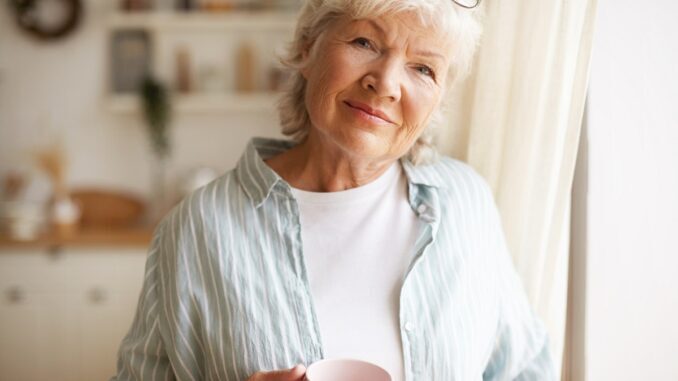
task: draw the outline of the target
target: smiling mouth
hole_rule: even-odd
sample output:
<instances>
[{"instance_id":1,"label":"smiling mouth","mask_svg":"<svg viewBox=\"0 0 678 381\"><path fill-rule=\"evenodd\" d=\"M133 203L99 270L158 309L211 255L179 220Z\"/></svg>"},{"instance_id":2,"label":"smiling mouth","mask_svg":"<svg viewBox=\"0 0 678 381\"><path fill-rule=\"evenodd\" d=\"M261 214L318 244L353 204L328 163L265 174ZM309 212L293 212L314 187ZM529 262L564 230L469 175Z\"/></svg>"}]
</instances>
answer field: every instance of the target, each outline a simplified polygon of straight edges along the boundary
<instances>
[{"instance_id":1,"label":"smiling mouth","mask_svg":"<svg viewBox=\"0 0 678 381\"><path fill-rule=\"evenodd\" d=\"M346 105L357 112L362 117L373 122L376 122L380 124L395 124L391 121L379 111L376 112L368 106L355 102L343 101Z\"/></svg>"}]
</instances>

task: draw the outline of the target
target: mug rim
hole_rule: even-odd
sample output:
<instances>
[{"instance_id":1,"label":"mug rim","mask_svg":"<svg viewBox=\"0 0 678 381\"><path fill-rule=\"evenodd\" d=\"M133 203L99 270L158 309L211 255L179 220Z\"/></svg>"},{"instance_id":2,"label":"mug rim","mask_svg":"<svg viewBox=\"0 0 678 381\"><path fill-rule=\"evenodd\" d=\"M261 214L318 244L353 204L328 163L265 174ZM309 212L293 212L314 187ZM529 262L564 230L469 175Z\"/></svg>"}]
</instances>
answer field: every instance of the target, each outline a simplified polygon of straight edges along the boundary
<instances>
[{"instance_id":1,"label":"mug rim","mask_svg":"<svg viewBox=\"0 0 678 381\"><path fill-rule=\"evenodd\" d=\"M370 366L375 368L387 375L389 380L392 380L392 378L388 371L379 365L369 361L352 358L338 358L322 359L312 363L307 367L305 376L304 381L311 381L308 377L310 373L316 365L320 365L330 363L346 363L361 364Z\"/></svg>"}]
</instances>

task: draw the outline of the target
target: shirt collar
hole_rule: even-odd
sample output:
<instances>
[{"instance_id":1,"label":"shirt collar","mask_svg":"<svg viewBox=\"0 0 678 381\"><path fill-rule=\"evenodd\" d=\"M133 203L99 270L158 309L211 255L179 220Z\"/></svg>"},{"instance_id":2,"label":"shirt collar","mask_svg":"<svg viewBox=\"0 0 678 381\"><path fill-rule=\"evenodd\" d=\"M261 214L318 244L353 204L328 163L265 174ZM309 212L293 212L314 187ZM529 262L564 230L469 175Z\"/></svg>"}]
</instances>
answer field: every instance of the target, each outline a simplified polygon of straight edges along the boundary
<instances>
[{"instance_id":1,"label":"shirt collar","mask_svg":"<svg viewBox=\"0 0 678 381\"><path fill-rule=\"evenodd\" d=\"M436 163L415 165L405 158L401 158L401 162L407 177L410 184L415 184L438 188L444 188L448 184L439 176L438 171L435 170Z\"/></svg>"},{"instance_id":2,"label":"shirt collar","mask_svg":"<svg viewBox=\"0 0 678 381\"><path fill-rule=\"evenodd\" d=\"M263 161L291 148L297 144L293 141L256 137L251 139L236 166L235 171L241 185L248 196L258 208L266 200L278 182L288 184ZM445 183L436 173L433 167L436 163L425 165L414 165L408 160L402 157L401 162L409 183L431 187L444 187Z\"/></svg>"}]
</instances>

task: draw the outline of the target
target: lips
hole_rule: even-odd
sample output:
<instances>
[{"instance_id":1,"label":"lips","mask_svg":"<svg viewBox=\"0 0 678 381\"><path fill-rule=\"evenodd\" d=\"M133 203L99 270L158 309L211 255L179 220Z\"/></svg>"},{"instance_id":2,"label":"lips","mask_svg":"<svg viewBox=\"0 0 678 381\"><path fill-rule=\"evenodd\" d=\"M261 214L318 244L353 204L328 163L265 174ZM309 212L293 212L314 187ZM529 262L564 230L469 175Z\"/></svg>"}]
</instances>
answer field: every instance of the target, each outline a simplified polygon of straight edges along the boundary
<instances>
[{"instance_id":1,"label":"lips","mask_svg":"<svg viewBox=\"0 0 678 381\"><path fill-rule=\"evenodd\" d=\"M366 104L360 102L354 101L344 101L349 106L358 109L366 113L383 120L388 123L395 124L385 113L378 109L375 109Z\"/></svg>"}]
</instances>

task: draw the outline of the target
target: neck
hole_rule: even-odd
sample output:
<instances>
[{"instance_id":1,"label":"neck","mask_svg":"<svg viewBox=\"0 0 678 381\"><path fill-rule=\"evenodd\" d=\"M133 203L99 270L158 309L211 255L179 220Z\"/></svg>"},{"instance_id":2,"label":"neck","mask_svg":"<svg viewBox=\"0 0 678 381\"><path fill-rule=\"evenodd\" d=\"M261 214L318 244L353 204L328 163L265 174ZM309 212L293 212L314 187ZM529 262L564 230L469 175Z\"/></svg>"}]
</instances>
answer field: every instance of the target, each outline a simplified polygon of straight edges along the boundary
<instances>
[{"instance_id":1,"label":"neck","mask_svg":"<svg viewBox=\"0 0 678 381\"><path fill-rule=\"evenodd\" d=\"M349 154L340 148L326 142L312 130L304 141L291 149L265 161L269 166L294 188L314 192L334 192L354 188L371 182L384 173L397 159L381 160L371 160Z\"/></svg>"}]
</instances>

